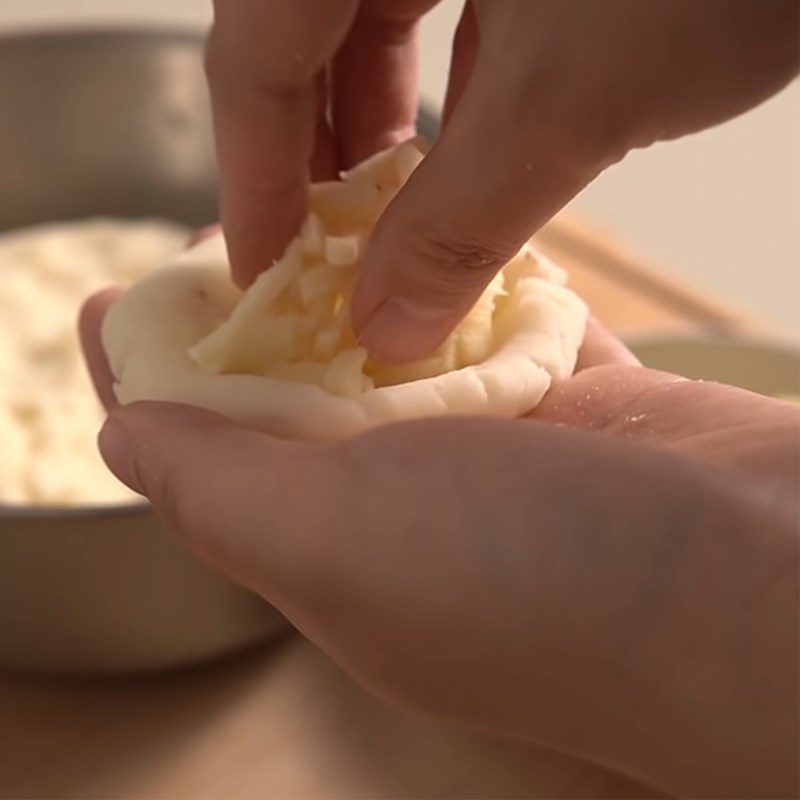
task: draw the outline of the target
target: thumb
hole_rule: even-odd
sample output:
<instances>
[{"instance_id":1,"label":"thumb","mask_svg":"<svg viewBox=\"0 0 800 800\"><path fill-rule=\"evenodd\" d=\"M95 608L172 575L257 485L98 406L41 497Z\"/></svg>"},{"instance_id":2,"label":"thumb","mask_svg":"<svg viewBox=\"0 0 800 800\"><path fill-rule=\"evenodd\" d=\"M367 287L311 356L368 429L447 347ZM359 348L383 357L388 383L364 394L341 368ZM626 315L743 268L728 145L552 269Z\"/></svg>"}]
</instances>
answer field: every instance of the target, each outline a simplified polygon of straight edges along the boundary
<instances>
[{"instance_id":1,"label":"thumb","mask_svg":"<svg viewBox=\"0 0 800 800\"><path fill-rule=\"evenodd\" d=\"M353 300L352 321L360 340L375 357L388 362L412 360L427 355L448 335L469 310L499 269L515 254L523 243L601 170L602 159L586 153L586 148L565 144L574 137L560 134L565 123L533 121L531 111L517 107L522 103L479 58L471 78L449 122L433 148L382 216L371 238Z\"/></svg>"},{"instance_id":2,"label":"thumb","mask_svg":"<svg viewBox=\"0 0 800 800\"><path fill-rule=\"evenodd\" d=\"M113 410L100 433L99 446L106 464L121 481L150 500L155 510L194 552L216 569L268 599L289 616L304 600L309 587L315 585L315 571L325 550L320 532L325 530L326 499L336 486L328 472L327 449L282 441L237 426L217 414L174 403L141 402Z\"/></svg>"}]
</instances>

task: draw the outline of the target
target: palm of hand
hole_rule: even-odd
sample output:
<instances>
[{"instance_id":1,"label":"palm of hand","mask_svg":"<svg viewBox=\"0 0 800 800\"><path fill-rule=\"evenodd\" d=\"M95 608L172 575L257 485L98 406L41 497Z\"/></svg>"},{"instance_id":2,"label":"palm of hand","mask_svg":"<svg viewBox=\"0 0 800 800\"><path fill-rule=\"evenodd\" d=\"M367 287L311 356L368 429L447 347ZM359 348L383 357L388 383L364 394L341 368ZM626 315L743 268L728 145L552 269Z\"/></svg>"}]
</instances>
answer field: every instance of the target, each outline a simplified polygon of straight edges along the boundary
<instances>
[{"instance_id":1,"label":"palm of hand","mask_svg":"<svg viewBox=\"0 0 800 800\"><path fill-rule=\"evenodd\" d=\"M608 364L581 371L554 389L536 411L535 418L624 437L640 443L663 447L691 457L734 469L757 484L785 490L790 497L795 494L798 465L798 409L790 404L720 384L686 380L674 375L656 372L627 364Z\"/></svg>"},{"instance_id":2,"label":"palm of hand","mask_svg":"<svg viewBox=\"0 0 800 800\"><path fill-rule=\"evenodd\" d=\"M746 779L768 787L772 775L785 775L785 749L775 748L776 739L791 743L794 718L783 694L794 680L791 631L797 542L790 516L796 499L798 410L790 405L728 387L691 381L641 368L618 341L592 324L576 375L553 388L529 420L458 418L421 420L386 426L333 446L297 445L238 427L212 414L176 404L145 403L114 410L100 440L105 457L118 476L145 494L197 554L272 602L359 681L387 699L584 757L668 791L717 791L721 774L739 788ZM84 345L99 394L113 406L110 373L99 343L98 329L109 300L107 293L89 302L81 320ZM739 732L716 763L694 772L675 740L699 747L685 731L712 727L719 742L731 731ZM735 671L743 658L750 669L734 703L718 698L718 684L743 679ZM747 747L752 756L731 770L730 748ZM754 686L762 687L763 718L752 719ZM642 732L631 722L644 716L659 722Z\"/></svg>"}]
</instances>

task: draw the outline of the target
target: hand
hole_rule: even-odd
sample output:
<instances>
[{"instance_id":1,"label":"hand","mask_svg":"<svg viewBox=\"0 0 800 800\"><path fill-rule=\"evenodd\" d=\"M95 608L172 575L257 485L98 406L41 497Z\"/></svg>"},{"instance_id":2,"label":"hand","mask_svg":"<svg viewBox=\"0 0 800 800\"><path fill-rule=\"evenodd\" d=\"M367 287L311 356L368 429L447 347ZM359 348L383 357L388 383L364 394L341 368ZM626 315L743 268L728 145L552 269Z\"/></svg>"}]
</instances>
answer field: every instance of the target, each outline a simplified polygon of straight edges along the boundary
<instances>
[{"instance_id":1,"label":"hand","mask_svg":"<svg viewBox=\"0 0 800 800\"><path fill-rule=\"evenodd\" d=\"M428 157L384 215L371 242L353 304L353 322L362 342L382 361L400 361L422 357L446 337L500 267L519 246L606 167L622 158L631 149L690 133L725 120L757 104L788 82L797 70L799 5L796 0L633 0L566 2L560 0L473 0L467 4L455 39L443 133ZM215 3L216 17L208 45L208 70L215 117L222 182L222 219L237 282L245 286L277 257L298 228L305 212L309 173L322 178L412 134L417 106L416 30L419 17L436 3L432 0L241 0Z\"/></svg>"},{"instance_id":2,"label":"hand","mask_svg":"<svg viewBox=\"0 0 800 800\"><path fill-rule=\"evenodd\" d=\"M82 339L97 388L112 411L99 439L104 459L122 481L145 495L189 547L217 569L265 597L362 684L389 701L561 751L638 779L661 791L688 796L784 796L796 790L798 629L798 408L732 388L695 382L641 368L621 344L593 324L575 377L554 388L532 419L442 418L386 426L334 445L300 445L244 429L213 414L177 404L142 403L114 409L111 377L97 333L113 291L90 300L82 315Z\"/></svg>"}]
</instances>

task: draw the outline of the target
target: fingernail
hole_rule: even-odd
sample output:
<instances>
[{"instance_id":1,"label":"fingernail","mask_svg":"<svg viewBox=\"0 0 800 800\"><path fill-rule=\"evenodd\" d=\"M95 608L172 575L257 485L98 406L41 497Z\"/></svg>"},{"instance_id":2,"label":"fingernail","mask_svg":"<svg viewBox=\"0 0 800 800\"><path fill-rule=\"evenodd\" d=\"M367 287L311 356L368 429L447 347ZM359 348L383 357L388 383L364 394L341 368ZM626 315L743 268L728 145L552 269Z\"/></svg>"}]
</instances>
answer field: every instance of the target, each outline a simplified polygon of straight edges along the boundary
<instances>
[{"instance_id":1,"label":"fingernail","mask_svg":"<svg viewBox=\"0 0 800 800\"><path fill-rule=\"evenodd\" d=\"M415 360L428 356L447 336L451 326L452 314L451 310L439 307L426 306L400 298L388 298L376 310L359 336L359 340L375 360L391 363L397 363Z\"/></svg>"},{"instance_id":2,"label":"fingernail","mask_svg":"<svg viewBox=\"0 0 800 800\"><path fill-rule=\"evenodd\" d=\"M116 477L133 491L143 494L134 463L134 449L128 433L124 425L112 415L106 421L98 435L98 446L103 459L110 470Z\"/></svg>"}]
</instances>

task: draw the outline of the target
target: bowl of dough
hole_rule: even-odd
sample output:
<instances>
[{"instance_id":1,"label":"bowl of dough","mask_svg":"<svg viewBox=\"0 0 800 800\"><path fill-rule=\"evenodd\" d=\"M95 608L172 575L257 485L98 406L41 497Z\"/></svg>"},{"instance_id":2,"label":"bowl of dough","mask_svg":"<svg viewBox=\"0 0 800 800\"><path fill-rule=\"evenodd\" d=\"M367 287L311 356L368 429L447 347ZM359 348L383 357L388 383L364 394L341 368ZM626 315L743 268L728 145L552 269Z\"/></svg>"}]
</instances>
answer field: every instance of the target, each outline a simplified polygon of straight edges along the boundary
<instances>
[{"instance_id":1,"label":"bowl of dough","mask_svg":"<svg viewBox=\"0 0 800 800\"><path fill-rule=\"evenodd\" d=\"M78 308L86 296L104 285L132 283L185 247L187 232L216 218L216 179L202 60L202 38L194 34L137 31L12 33L0 36L0 170L4 186L0 198L0 667L79 673L119 673L173 668L220 657L264 640L286 626L281 617L262 600L214 574L177 544L142 500L115 481L98 457L94 440L103 415L84 370L74 327Z\"/></svg>"}]
</instances>

